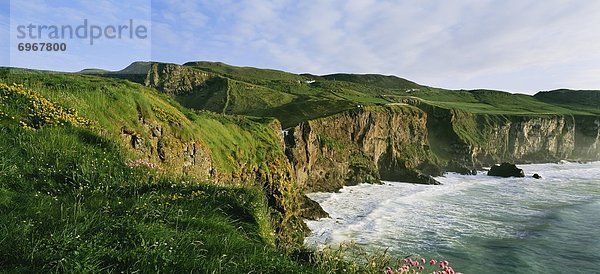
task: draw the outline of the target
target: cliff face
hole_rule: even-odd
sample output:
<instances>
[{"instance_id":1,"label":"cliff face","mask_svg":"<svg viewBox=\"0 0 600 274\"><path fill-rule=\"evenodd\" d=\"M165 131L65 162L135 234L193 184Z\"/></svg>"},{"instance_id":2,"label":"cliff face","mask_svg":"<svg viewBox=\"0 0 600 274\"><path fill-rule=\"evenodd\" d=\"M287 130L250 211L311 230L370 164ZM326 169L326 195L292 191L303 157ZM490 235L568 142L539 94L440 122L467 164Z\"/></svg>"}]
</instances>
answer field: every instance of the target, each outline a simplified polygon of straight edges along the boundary
<instances>
[{"instance_id":1,"label":"cliff face","mask_svg":"<svg viewBox=\"0 0 600 274\"><path fill-rule=\"evenodd\" d=\"M544 162L570 158L575 146L575 122L571 116L550 115L546 116L512 116L481 114L474 114L456 111L452 111L452 126L458 137L458 143L462 142L468 151L461 153L469 155L469 159L462 159L469 161L475 166L496 164L501 161L524 162Z\"/></svg>"},{"instance_id":2,"label":"cliff face","mask_svg":"<svg viewBox=\"0 0 600 274\"><path fill-rule=\"evenodd\" d=\"M146 159L150 162L159 164L162 169L177 174L181 174L201 180L208 180L214 171L210 152L201 141L195 140L185 141L173 134L159 122L151 121L146 121L143 117L140 120L144 130L143 132L132 130L125 127L121 129L120 137L131 150L141 158Z\"/></svg>"},{"instance_id":3,"label":"cliff face","mask_svg":"<svg viewBox=\"0 0 600 274\"><path fill-rule=\"evenodd\" d=\"M403 97L398 103L381 106L361 107L326 117L303 122L285 131L285 153L291 166L284 177L295 179L302 189L310 191L334 191L345 185L386 180L426 183L434 183L427 175L440 175L442 170L469 173L472 169L505 161L521 163L558 161L562 159L577 160L591 160L600 159L600 118L592 116L552 115L540 114L528 115L480 113L439 107L415 97ZM213 150L207 143L196 140L183 142L166 134L157 134L163 130L148 123L146 141L148 154L172 169L203 178L224 182L252 181L274 171L288 169L283 162L281 154L269 160L269 164L276 162L278 166L267 166L259 164L262 159L249 160L239 155L258 154L275 146L281 148L282 144L263 139L250 141L258 145L253 150ZM194 109L202 109L223 113L229 103L230 79L186 66L153 63L149 65L144 84L162 91L172 96L184 106ZM126 141L135 145L137 137L124 134ZM225 161L234 168L225 171L219 164ZM268 109L272 106L254 102L249 104ZM280 128L274 127L270 135L276 134ZM251 135L257 132L243 132Z\"/></svg>"},{"instance_id":4,"label":"cliff face","mask_svg":"<svg viewBox=\"0 0 600 274\"><path fill-rule=\"evenodd\" d=\"M331 116L302 123L285 131L288 157L292 164L298 182L303 189L310 191L334 191L346 185L383 180L418 182L429 182L422 174L439 175L440 170L437 166L449 171L468 171L473 168L488 166L505 161L520 163L533 163L563 160L600 160L600 118L587 116L575 117L568 115L547 115L529 116L490 114L476 114L421 105L419 109L406 106L390 105L389 106L361 108Z\"/></svg>"},{"instance_id":5,"label":"cliff face","mask_svg":"<svg viewBox=\"0 0 600 274\"><path fill-rule=\"evenodd\" d=\"M574 142L575 124L572 117L559 116L537 117L509 117L504 123L490 125L493 129L488 133L490 138L484 139L484 143L473 148L472 157L476 163L490 165L501 161L530 162L550 161L569 158L574 148Z\"/></svg>"},{"instance_id":6,"label":"cliff face","mask_svg":"<svg viewBox=\"0 0 600 274\"><path fill-rule=\"evenodd\" d=\"M420 179L417 169L426 167L434 158L429 150L426 125L427 117L426 113L410 106L386 106L361 108L331 116L302 123L286 132L287 153L295 172L299 186L310 191L331 191L339 189L344 185L383 180L393 180L416 181Z\"/></svg>"},{"instance_id":7,"label":"cliff face","mask_svg":"<svg viewBox=\"0 0 600 274\"><path fill-rule=\"evenodd\" d=\"M600 159L600 117L582 116L576 116L575 119L576 124L575 137L575 148L573 154L573 158L584 160L596 160Z\"/></svg>"},{"instance_id":8,"label":"cliff face","mask_svg":"<svg viewBox=\"0 0 600 274\"><path fill-rule=\"evenodd\" d=\"M171 95L179 95L188 93L201 88L205 85L205 82L211 78L211 74L191 68L172 64L152 63L149 67L144 83L146 86L155 88Z\"/></svg>"},{"instance_id":9,"label":"cliff face","mask_svg":"<svg viewBox=\"0 0 600 274\"><path fill-rule=\"evenodd\" d=\"M598 145L600 140L598 118L590 116L574 117L570 115L523 115L477 114L454 110L437 109L433 107L421 107L430 112L428 126L434 151L444 159L457 161L467 166L487 166L504 161L527 163L557 161L562 159L573 160L595 160L600 159Z\"/></svg>"}]
</instances>

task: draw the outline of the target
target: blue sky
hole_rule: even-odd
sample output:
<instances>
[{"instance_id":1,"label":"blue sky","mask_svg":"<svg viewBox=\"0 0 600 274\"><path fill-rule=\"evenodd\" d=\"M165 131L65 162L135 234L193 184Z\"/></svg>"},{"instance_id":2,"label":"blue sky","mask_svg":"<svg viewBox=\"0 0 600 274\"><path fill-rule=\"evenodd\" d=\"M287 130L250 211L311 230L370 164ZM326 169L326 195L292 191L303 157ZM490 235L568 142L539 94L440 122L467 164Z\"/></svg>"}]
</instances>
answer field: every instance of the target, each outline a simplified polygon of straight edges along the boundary
<instances>
[{"instance_id":1,"label":"blue sky","mask_svg":"<svg viewBox=\"0 0 600 274\"><path fill-rule=\"evenodd\" d=\"M340 72L392 74L431 86L460 89L487 88L526 93L559 88L600 89L600 1L532 0L441 0L437 1L417 0L412 1L370 0L295 1L279 0L215 1L195 0L120 0L76 1L12 0L12 20L19 23L33 21L49 24L58 24L63 21L73 24L84 18L108 24L119 24L130 17L151 27L150 41L130 40L102 42L92 48L79 41L68 41L73 50L61 55L18 55L11 60L9 52L14 51L14 26L9 23L11 18L9 1L1 0L0 34L8 38L0 40L1 65L19 65L33 68L76 71L89 66L117 70L136 60L148 60L177 63L199 60L219 61L235 65L272 68L301 73L306 72L321 74Z\"/></svg>"}]
</instances>

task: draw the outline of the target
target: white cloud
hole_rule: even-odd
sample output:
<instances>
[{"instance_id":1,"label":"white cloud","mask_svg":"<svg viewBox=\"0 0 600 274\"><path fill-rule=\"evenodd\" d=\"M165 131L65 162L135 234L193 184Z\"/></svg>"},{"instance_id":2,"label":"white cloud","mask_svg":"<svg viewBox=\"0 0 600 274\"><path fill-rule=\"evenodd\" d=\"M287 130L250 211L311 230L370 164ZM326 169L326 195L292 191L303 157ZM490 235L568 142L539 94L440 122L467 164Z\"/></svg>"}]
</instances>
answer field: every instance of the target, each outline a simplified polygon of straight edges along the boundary
<instances>
[{"instance_id":1,"label":"white cloud","mask_svg":"<svg viewBox=\"0 0 600 274\"><path fill-rule=\"evenodd\" d=\"M345 72L395 74L424 84L453 88L491 88L518 91L533 91L555 87L600 88L600 78L595 77L600 68L600 2L551 0L542 2L531 0L437 0L350 0L312 1L270 0L222 1L200 0L153 0L153 59L181 63L193 60L211 60L243 65L277 68L297 72L324 73ZM130 5L124 2L110 1L97 7L101 12ZM51 13L70 18L79 15L73 5ZM32 14L39 14L41 0L30 0L22 3L32 7ZM85 5L87 11L95 5Z\"/></svg>"}]
</instances>

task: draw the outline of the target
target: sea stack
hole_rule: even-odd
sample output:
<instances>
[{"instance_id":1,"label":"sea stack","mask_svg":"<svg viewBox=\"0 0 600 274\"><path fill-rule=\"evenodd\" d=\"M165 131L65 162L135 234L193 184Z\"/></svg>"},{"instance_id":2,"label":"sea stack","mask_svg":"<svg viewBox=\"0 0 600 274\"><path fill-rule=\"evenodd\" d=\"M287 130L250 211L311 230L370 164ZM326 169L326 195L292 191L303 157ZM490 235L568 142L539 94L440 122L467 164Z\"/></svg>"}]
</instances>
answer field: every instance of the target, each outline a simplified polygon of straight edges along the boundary
<instances>
[{"instance_id":1,"label":"sea stack","mask_svg":"<svg viewBox=\"0 0 600 274\"><path fill-rule=\"evenodd\" d=\"M506 162L499 165L495 165L489 170L487 174L488 176L509 177L525 177L523 170L518 168L515 164L507 163Z\"/></svg>"}]
</instances>

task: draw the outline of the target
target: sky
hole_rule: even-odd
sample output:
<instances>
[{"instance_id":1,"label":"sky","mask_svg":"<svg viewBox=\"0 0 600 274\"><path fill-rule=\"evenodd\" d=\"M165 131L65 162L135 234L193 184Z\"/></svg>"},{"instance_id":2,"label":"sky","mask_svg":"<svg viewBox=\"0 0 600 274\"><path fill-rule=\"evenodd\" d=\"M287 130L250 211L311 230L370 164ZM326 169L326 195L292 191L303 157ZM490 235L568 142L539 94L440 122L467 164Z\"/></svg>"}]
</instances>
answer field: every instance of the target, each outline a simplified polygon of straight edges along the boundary
<instances>
[{"instance_id":1,"label":"sky","mask_svg":"<svg viewBox=\"0 0 600 274\"><path fill-rule=\"evenodd\" d=\"M454 89L469 89L484 88L531 94L538 91L562 88L583 89L600 89L600 1L536 0L330 0L307 0L299 1L277 0L210 0L99 0L95 1L39 0L0 0L0 34L7 38L0 40L0 65L75 72L88 67L119 70L134 61L147 60L182 64L189 61L218 61L234 65L278 69L298 73L328 74L342 72L394 75L426 85ZM17 43L28 41L16 39L18 24L81 24L83 18L102 26L126 23L130 19L148 28L150 33L146 39L100 39L92 46L84 39L55 40L69 44L69 50L60 53L18 52Z\"/></svg>"}]
</instances>

